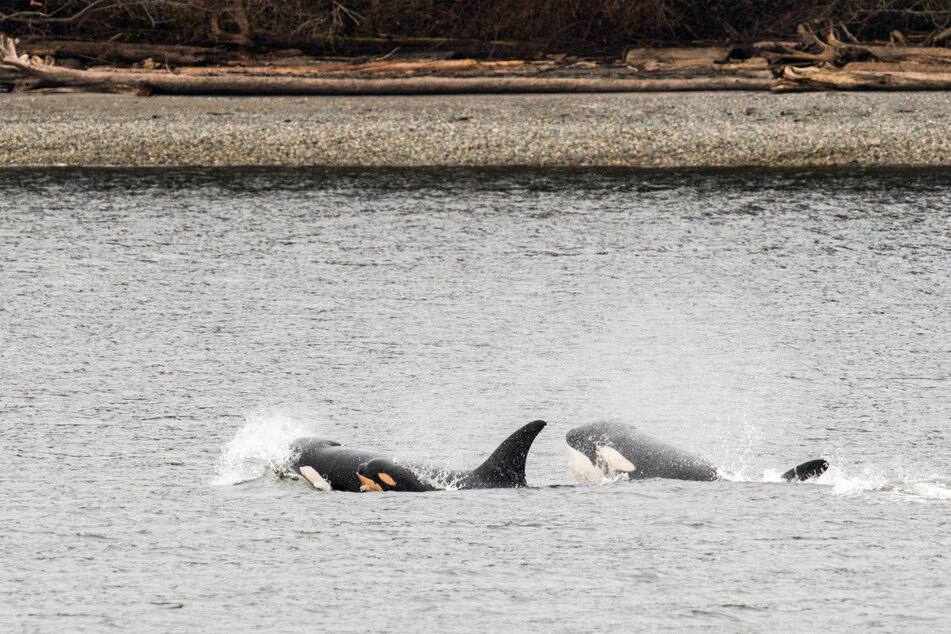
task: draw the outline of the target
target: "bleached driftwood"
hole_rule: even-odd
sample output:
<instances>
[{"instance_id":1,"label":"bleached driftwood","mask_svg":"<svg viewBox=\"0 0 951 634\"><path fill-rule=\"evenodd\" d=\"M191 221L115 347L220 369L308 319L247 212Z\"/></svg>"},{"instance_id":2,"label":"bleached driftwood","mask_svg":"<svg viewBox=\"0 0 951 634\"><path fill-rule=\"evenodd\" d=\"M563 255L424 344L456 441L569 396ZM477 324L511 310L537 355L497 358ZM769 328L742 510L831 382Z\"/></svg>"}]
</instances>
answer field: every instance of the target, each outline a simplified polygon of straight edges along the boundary
<instances>
[{"instance_id":1,"label":"bleached driftwood","mask_svg":"<svg viewBox=\"0 0 951 634\"><path fill-rule=\"evenodd\" d=\"M45 39L32 41L23 40L19 47L35 55L50 56L60 59L73 58L100 63L139 64L149 59L159 66L195 65L226 62L241 58L238 54L226 49L178 45L159 45L106 41L53 40Z\"/></svg>"},{"instance_id":2,"label":"bleached driftwood","mask_svg":"<svg viewBox=\"0 0 951 634\"><path fill-rule=\"evenodd\" d=\"M769 90L770 80L765 78L709 77L690 79L560 78L496 76L482 77L457 77L345 78L284 75L278 74L256 75L206 71L199 74L163 71L105 70L76 70L57 66L46 60L36 60L17 54L14 41L0 35L0 68L7 71L7 82L12 75L19 89L67 89L141 94L198 95L331 95L497 93L618 92L698 90Z\"/></svg>"},{"instance_id":3,"label":"bleached driftwood","mask_svg":"<svg viewBox=\"0 0 951 634\"><path fill-rule=\"evenodd\" d=\"M853 71L816 67L803 67L785 66L781 75L774 83L772 90L776 92L831 90L864 91L871 90L886 91L910 91L947 90L951 89L951 72L894 72L872 71Z\"/></svg>"},{"instance_id":4,"label":"bleached driftwood","mask_svg":"<svg viewBox=\"0 0 951 634\"><path fill-rule=\"evenodd\" d=\"M906 39L898 34L892 36L892 45L876 45L842 41L832 27L822 38L805 24L799 27L800 42L761 42L753 46L754 52L766 58L776 78L771 90L779 92L823 90L951 90L951 49L938 47L921 47L909 46Z\"/></svg>"},{"instance_id":5,"label":"bleached driftwood","mask_svg":"<svg viewBox=\"0 0 951 634\"><path fill-rule=\"evenodd\" d=\"M0 82L17 90L53 90L181 95L403 95L481 93L632 92L747 90L799 91L813 90L951 90L951 49L864 46L862 56L841 53L854 44L844 45L831 34L823 41L805 30L803 38L815 37L814 48L792 50L792 43L776 42L758 44L789 53L773 70L775 81L753 65L745 65L742 74L664 77L598 76L544 76L556 65L543 62L454 60L419 60L281 68L272 66L179 68L175 70L115 69L79 70L55 65L52 58L18 54L15 41L0 34ZM708 54L707 66L730 66Z\"/></svg>"},{"instance_id":6,"label":"bleached driftwood","mask_svg":"<svg viewBox=\"0 0 951 634\"><path fill-rule=\"evenodd\" d=\"M841 67L851 62L883 62L887 63L910 62L933 64L951 64L951 49L940 47L923 47L904 45L881 45L842 41L834 29L829 29L823 38L806 25L800 25L799 30L800 42L776 41L759 42L753 45L753 51L764 58L775 67L793 64L809 63L814 64L826 63Z\"/></svg>"}]
</instances>

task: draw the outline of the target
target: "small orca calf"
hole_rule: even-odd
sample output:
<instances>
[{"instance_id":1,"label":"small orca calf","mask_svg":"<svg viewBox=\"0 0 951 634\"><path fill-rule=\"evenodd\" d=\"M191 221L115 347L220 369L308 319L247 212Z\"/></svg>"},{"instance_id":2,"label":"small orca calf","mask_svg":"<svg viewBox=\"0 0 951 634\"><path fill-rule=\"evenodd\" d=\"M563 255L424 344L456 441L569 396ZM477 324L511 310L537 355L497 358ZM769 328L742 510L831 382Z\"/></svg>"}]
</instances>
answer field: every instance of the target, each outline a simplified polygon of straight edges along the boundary
<instances>
[{"instance_id":1,"label":"small orca calf","mask_svg":"<svg viewBox=\"0 0 951 634\"><path fill-rule=\"evenodd\" d=\"M720 472L700 457L657 440L628 425L608 422L588 424L571 429L565 437L569 448L569 464L578 475L591 479L599 479L614 472L626 473L630 479L662 478L701 481L717 480L721 478ZM829 466L825 459L816 459L801 464L781 475L786 481L803 481L821 475Z\"/></svg>"},{"instance_id":2,"label":"small orca calf","mask_svg":"<svg viewBox=\"0 0 951 634\"><path fill-rule=\"evenodd\" d=\"M457 488L465 489L526 487L525 466L529 450L536 437L546 425L545 421L538 420L525 425L504 440L483 463L473 470L442 472L432 467L416 467L398 464L378 452L344 447L335 441L313 438L297 439L292 444L293 457L292 468L317 487L354 492L367 491L430 491L438 488L419 478L420 476L439 477Z\"/></svg>"}]
</instances>

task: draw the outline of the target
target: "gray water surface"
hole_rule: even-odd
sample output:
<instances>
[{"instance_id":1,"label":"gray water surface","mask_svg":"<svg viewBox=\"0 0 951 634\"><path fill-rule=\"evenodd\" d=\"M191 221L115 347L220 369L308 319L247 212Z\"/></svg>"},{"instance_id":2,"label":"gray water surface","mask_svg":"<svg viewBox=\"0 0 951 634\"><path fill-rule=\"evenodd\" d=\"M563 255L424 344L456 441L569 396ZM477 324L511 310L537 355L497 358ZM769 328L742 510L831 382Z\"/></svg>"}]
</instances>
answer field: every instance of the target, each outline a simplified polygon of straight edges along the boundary
<instances>
[{"instance_id":1,"label":"gray water surface","mask_svg":"<svg viewBox=\"0 0 951 634\"><path fill-rule=\"evenodd\" d=\"M951 631L951 522L951 174L945 172L245 171L23 171L0 171L0 623L9 631L625 631L640 630L779 631L810 628ZM307 434L456 468L475 467L507 434L536 417L549 421L528 457L529 489L392 494L321 493L274 475L291 439ZM618 419L708 458L732 475L720 482L641 481L578 485L566 466L564 433L578 423ZM814 484L778 483L782 470L822 455L834 466Z\"/></svg>"}]
</instances>

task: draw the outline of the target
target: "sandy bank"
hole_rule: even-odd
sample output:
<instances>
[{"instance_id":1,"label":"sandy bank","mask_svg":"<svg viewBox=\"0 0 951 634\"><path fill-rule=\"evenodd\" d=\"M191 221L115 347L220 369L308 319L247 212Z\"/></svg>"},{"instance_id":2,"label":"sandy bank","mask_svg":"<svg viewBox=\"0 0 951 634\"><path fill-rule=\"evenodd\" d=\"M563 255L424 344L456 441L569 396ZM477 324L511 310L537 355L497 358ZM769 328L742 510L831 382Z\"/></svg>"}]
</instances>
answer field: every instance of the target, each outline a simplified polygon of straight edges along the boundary
<instances>
[{"instance_id":1,"label":"sandy bank","mask_svg":"<svg viewBox=\"0 0 951 634\"><path fill-rule=\"evenodd\" d=\"M419 96L415 97L303 97L236 98L220 97L135 97L97 94L29 95L0 93L0 166L51 165L90 166L308 165L333 166L596 166L664 167L711 166L951 165L951 93L810 93L786 94L719 92L703 93Z\"/></svg>"}]
</instances>

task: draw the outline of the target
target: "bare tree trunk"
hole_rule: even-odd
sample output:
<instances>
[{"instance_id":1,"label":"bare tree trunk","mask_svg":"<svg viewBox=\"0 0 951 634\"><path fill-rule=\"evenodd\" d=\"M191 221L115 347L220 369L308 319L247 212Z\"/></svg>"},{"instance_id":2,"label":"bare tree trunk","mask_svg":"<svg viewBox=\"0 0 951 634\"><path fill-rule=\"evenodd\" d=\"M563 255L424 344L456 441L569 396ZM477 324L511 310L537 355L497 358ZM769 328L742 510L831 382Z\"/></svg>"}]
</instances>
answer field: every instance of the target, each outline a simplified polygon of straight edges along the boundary
<instances>
[{"instance_id":1,"label":"bare tree trunk","mask_svg":"<svg viewBox=\"0 0 951 634\"><path fill-rule=\"evenodd\" d=\"M422 94L632 92L727 90L769 90L772 80L765 78L708 77L689 79L612 79L501 77L417 77L374 79L230 75L198 75L163 72L83 71L54 67L18 68L18 79L24 89L67 88L82 90L140 94L197 95L416 95Z\"/></svg>"},{"instance_id":2,"label":"bare tree trunk","mask_svg":"<svg viewBox=\"0 0 951 634\"><path fill-rule=\"evenodd\" d=\"M220 63L239 58L237 54L229 51L212 48L177 45L161 45L135 44L111 41L101 42L90 42L67 40L38 40L21 43L20 48L31 55L48 56L59 58L75 58L102 63L140 63L149 58L162 65L194 65L212 63Z\"/></svg>"},{"instance_id":3,"label":"bare tree trunk","mask_svg":"<svg viewBox=\"0 0 951 634\"><path fill-rule=\"evenodd\" d=\"M764 57L774 66L807 62L813 64L825 63L840 67L852 62L863 62L872 61L892 63L902 61L914 61L931 64L942 63L951 64L951 49L939 47L924 47L908 46L906 42L899 46L892 45L888 46L845 42L838 39L835 29L830 29L825 38L821 38L805 25L800 25L798 30L801 40L797 42L765 41L753 45L754 52Z\"/></svg>"},{"instance_id":4,"label":"bare tree trunk","mask_svg":"<svg viewBox=\"0 0 951 634\"><path fill-rule=\"evenodd\" d=\"M0 81L12 83L20 90L67 89L143 94L208 95L314 95L419 94L552 92L619 92L709 90L769 90L769 78L713 77L686 79L569 78L514 77L510 76L471 77L335 78L309 76L275 75L272 68L269 75L238 74L232 71L205 71L201 74L127 70L103 71L74 70L53 65L52 58L43 59L18 54L13 41L0 34ZM470 68L476 65L499 67L523 64L519 62L477 62L473 60L425 61L423 67ZM380 64L365 64L356 68L368 72L377 71ZM414 63L398 63L401 70L415 70Z\"/></svg>"}]
</instances>

